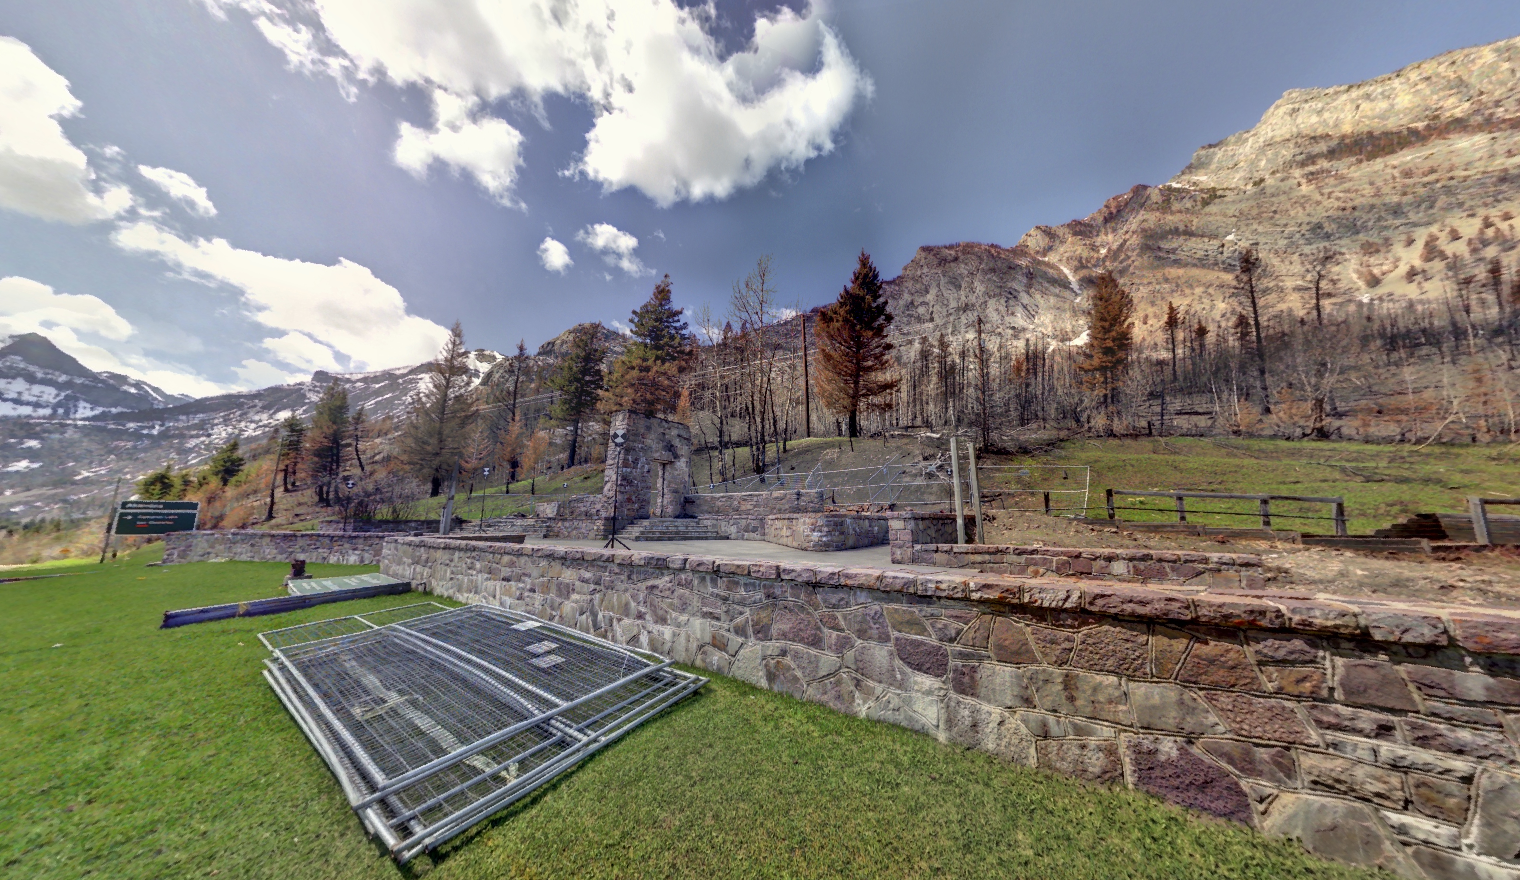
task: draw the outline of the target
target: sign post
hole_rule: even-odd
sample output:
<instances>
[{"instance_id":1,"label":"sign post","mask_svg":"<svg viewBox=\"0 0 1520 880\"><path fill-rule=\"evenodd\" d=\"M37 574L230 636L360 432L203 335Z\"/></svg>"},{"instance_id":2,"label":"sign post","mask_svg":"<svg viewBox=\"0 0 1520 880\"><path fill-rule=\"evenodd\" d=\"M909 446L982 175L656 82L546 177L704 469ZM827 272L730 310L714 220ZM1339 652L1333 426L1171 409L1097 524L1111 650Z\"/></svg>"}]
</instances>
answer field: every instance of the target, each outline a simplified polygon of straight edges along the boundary
<instances>
[{"instance_id":1,"label":"sign post","mask_svg":"<svg viewBox=\"0 0 1520 880\"><path fill-rule=\"evenodd\" d=\"M195 530L198 522L199 502L191 501L129 501L120 503L115 521L115 533L119 536L159 535L174 532Z\"/></svg>"},{"instance_id":2,"label":"sign post","mask_svg":"<svg viewBox=\"0 0 1520 880\"><path fill-rule=\"evenodd\" d=\"M612 503L612 527L611 532L604 547L611 550L615 544L623 546L625 550L630 548L617 538L618 522L617 514L619 501L621 467L622 463L623 450L627 439L626 429L616 429L611 432L610 438L617 451L614 479L614 493Z\"/></svg>"}]
</instances>

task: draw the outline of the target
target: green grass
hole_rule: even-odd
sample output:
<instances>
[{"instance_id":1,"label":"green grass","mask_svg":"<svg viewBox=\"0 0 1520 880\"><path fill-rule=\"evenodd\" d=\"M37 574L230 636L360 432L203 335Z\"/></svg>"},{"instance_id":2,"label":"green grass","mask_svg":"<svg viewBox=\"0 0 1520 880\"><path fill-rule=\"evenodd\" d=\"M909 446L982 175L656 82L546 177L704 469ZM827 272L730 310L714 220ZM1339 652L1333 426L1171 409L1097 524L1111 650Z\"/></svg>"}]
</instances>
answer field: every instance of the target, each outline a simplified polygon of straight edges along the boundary
<instances>
[{"instance_id":1,"label":"green grass","mask_svg":"<svg viewBox=\"0 0 1520 880\"><path fill-rule=\"evenodd\" d=\"M462 481L455 502L455 514L466 519L475 520L482 517L507 516L519 514L532 516L534 503L551 501L571 495L601 494L603 486L603 470L601 466L583 465L568 471L515 482L504 490L500 484L485 486L477 485L473 495L467 495L466 484ZM420 501L413 505L419 517L435 519L441 517L446 495Z\"/></svg>"},{"instance_id":2,"label":"green grass","mask_svg":"<svg viewBox=\"0 0 1520 880\"><path fill-rule=\"evenodd\" d=\"M1157 490L1186 489L1237 494L1273 494L1345 498L1352 533L1366 533L1419 512L1466 511L1466 496L1520 497L1520 446L1507 444L1426 446L1258 439L1169 438L1072 440L1057 444L1049 453L1033 456L980 455L978 461L990 465L1086 465L1092 468L1087 515L1105 518L1104 489ZM825 468L876 466L897 454L912 460L923 450L915 440L856 440L853 452L838 438L817 438L791 443L784 464L789 472L808 473L824 454L838 449ZM1188 501L1190 523L1258 527L1255 502ZM1330 533L1334 525L1327 520L1294 520L1288 513L1329 517L1330 506L1273 502L1274 528ZM1080 472L1067 471L1076 483L1038 472L1023 480L983 469L983 489L1006 487L1052 489L1080 488ZM1125 498L1118 503L1149 509L1120 512L1121 519L1175 522L1173 500ZM705 482L707 459L700 452L693 458L696 482ZM1032 493L1009 503L1036 508L1041 499ZM1201 509L1223 510L1248 516L1200 516ZM1072 503L1081 496L1055 497L1055 504Z\"/></svg>"},{"instance_id":3,"label":"green grass","mask_svg":"<svg viewBox=\"0 0 1520 880\"><path fill-rule=\"evenodd\" d=\"M1370 532L1418 512L1466 511L1465 497L1476 493L1491 497L1520 495L1520 448L1509 445L1415 447L1339 442L1170 438L1162 440L1069 441L1038 462L1092 466L1091 516L1104 517L1104 489L1161 490L1184 489L1245 494L1274 494L1345 497L1352 533ZM1153 508L1157 513L1123 512L1121 518L1140 520L1176 520L1172 500L1127 498L1120 503ZM1296 520L1274 516L1274 527L1330 533L1330 522ZM1256 527L1259 522L1251 517L1199 517L1190 513L1189 522ZM1330 514L1328 505L1273 504L1274 513ZM1254 513L1254 502L1192 502L1188 505Z\"/></svg>"},{"instance_id":4,"label":"green grass","mask_svg":"<svg viewBox=\"0 0 1520 880\"><path fill-rule=\"evenodd\" d=\"M31 878L151 878L174 877L362 878L869 877L1368 877L1312 858L1291 843L1192 816L1133 792L1093 788L948 746L900 728L861 720L722 678L525 802L464 835L440 854L398 869L364 834L333 780L261 678L259 630L419 600L416 596L385 597L278 616L202 624L158 631L162 610L280 594L282 564L210 563L144 568L161 550L151 548L79 576L1 585L6 613L0 620L0 678L6 710L0 717L4 785L0 787L0 874ZM313 564L317 575L362 570Z\"/></svg>"}]
</instances>

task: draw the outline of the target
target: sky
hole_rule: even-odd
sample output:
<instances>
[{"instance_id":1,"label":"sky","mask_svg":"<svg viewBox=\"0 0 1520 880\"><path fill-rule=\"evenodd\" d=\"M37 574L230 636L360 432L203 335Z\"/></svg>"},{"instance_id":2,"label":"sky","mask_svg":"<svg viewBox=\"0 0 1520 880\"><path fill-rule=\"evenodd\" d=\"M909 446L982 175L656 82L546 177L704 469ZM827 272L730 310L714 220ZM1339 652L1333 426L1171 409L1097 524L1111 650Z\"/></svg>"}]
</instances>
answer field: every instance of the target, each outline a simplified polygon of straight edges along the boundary
<instances>
[{"instance_id":1,"label":"sky","mask_svg":"<svg viewBox=\"0 0 1520 880\"><path fill-rule=\"evenodd\" d=\"M678 305L722 317L732 287L768 254L781 305L808 308L837 296L863 248L893 278L921 246L973 240L1013 246L1029 227L1081 218L1137 183L1159 184L1179 172L1196 148L1253 125L1284 90L1359 82L1442 52L1520 35L1520 5L1510 0L1281 0L1277 2L852 0L775 3L627 0L0 0L0 335L39 331L92 369L117 371L195 397L306 379L315 370L361 372L427 361L457 320L470 347L530 350L582 320L620 327L667 272Z\"/></svg>"}]
</instances>

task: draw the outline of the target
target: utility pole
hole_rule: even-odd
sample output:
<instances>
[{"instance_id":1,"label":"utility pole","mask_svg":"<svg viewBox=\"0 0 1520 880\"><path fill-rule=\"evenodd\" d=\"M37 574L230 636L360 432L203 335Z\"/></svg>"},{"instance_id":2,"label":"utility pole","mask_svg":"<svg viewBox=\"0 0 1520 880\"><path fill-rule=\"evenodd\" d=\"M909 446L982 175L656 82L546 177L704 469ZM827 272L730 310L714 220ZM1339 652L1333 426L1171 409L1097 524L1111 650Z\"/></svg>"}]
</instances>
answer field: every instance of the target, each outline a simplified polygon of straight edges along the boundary
<instances>
[{"instance_id":1,"label":"utility pole","mask_svg":"<svg viewBox=\"0 0 1520 880\"><path fill-rule=\"evenodd\" d=\"M116 481L108 511L107 523L105 530L99 564L104 563L112 535L116 517L116 509L121 479L119 475Z\"/></svg>"},{"instance_id":2,"label":"utility pole","mask_svg":"<svg viewBox=\"0 0 1520 880\"><path fill-rule=\"evenodd\" d=\"M811 438L810 382L809 378L806 325L808 316L804 312L801 316L801 333L804 399L804 437Z\"/></svg>"}]
</instances>

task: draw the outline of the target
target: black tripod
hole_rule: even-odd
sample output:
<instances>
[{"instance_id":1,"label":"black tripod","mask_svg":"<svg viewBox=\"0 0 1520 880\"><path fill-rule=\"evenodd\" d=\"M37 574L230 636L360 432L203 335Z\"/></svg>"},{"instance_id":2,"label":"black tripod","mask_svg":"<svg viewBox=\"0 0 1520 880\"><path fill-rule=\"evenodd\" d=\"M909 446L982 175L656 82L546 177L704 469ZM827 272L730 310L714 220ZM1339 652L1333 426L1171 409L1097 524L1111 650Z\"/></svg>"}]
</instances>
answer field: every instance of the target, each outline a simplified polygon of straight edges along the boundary
<instances>
[{"instance_id":1,"label":"black tripod","mask_svg":"<svg viewBox=\"0 0 1520 880\"><path fill-rule=\"evenodd\" d=\"M617 538L618 522L617 512L619 500L620 480L623 451L622 437L614 435L613 441L617 448L617 456L614 479L614 494L612 502L612 528L606 543L603 545L604 549L613 549L615 545L631 550L627 544Z\"/></svg>"}]
</instances>

